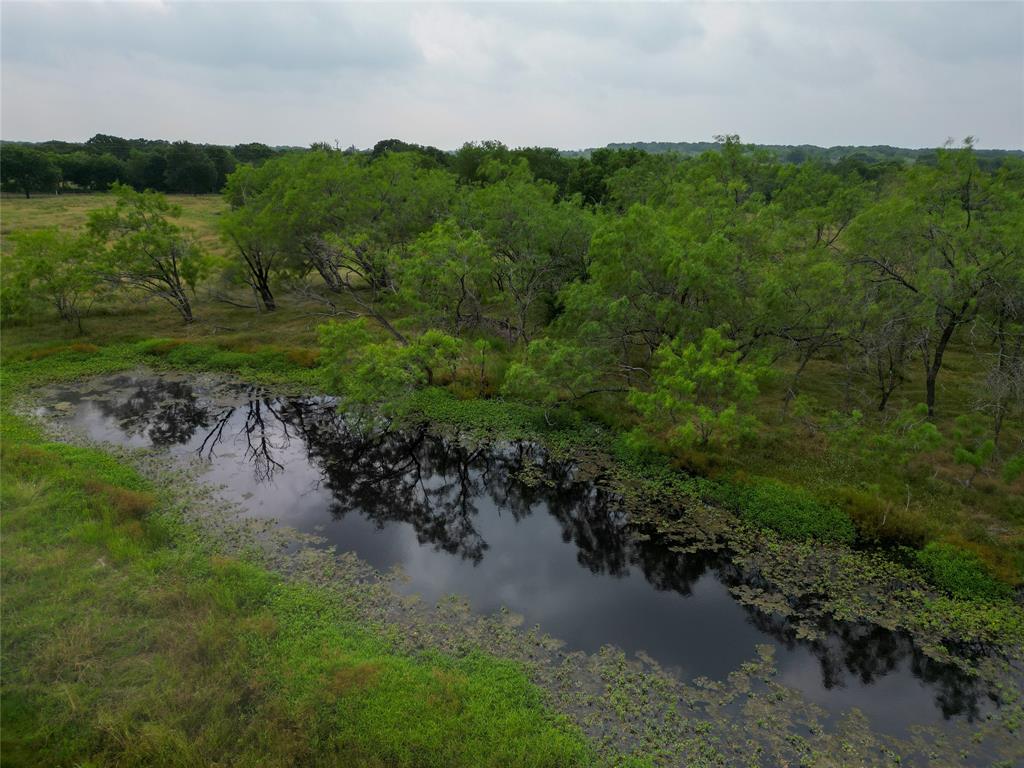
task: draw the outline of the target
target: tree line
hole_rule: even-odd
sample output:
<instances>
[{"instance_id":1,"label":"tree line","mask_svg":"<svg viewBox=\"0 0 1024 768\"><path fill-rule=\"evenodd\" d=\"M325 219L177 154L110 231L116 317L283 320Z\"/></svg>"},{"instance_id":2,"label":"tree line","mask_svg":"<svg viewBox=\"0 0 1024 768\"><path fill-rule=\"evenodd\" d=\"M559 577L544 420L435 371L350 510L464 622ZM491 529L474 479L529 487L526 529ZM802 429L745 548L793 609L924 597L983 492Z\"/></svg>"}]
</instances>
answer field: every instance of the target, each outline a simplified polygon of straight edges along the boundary
<instances>
[{"instance_id":1,"label":"tree line","mask_svg":"<svg viewBox=\"0 0 1024 768\"><path fill-rule=\"evenodd\" d=\"M986 374L969 413L958 425L959 461L976 468L1002 452L1003 426L1024 404L1024 162L1009 157L994 171L980 167L971 144L937 150L935 164L839 162L790 164L727 135L715 151L691 157L626 150L567 160L544 150L511 150L497 143L469 144L453 155L392 141L360 154L324 146L239 165L226 177L221 228L230 256L218 264L173 220L177 210L158 193L115 184L116 203L92 215L85 235L45 231L20 236L8 283L8 313L20 279L24 296L46 296L63 318L78 322L80 303L117 287L147 292L169 303L189 322L196 284L213 273L250 290L259 309L273 312L284 294L318 302L327 314L358 319L324 329L324 360L346 365L337 382L354 402L389 400L450 368L481 365L497 349L512 357L501 390L553 410L604 393L619 393L639 425L636 439L680 449L727 449L755 434L760 426L753 402L768 380L782 381L786 408L801 415L811 398L801 387L809 363L827 360L835 369L844 400L824 428L855 436L858 408L885 413L915 365L922 375L921 391L909 394L921 407L890 421L886 445L851 442L851 450L883 450L895 456L935 440L928 420L942 408L939 385L951 344L967 345Z\"/></svg>"},{"instance_id":2,"label":"tree line","mask_svg":"<svg viewBox=\"0 0 1024 768\"><path fill-rule=\"evenodd\" d=\"M83 143L53 141L31 144L4 142L0 151L1 189L29 197L34 193L107 191L113 184L126 184L142 192L147 189L172 193L205 194L219 192L239 163L258 164L282 152L261 143L238 144L232 147L176 141L129 139L99 134Z\"/></svg>"}]
</instances>

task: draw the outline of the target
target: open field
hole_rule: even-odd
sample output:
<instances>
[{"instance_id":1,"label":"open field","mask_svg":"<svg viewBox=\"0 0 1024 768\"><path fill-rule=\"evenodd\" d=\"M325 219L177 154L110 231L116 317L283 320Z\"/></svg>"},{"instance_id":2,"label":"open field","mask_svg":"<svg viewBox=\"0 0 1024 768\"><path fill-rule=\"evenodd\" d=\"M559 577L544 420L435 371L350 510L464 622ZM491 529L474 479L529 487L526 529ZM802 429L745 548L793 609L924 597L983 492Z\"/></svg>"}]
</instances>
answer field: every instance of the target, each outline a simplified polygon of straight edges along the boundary
<instances>
[{"instance_id":1,"label":"open field","mask_svg":"<svg viewBox=\"0 0 1024 768\"><path fill-rule=\"evenodd\" d=\"M112 195L100 193L83 194L41 195L28 199L15 195L4 195L0 200L0 234L3 238L3 247L5 254L11 246L6 236L14 232L53 227L75 230L84 227L89 213L112 202ZM178 219L178 223L193 230L203 247L213 253L222 253L223 245L216 229L218 217L225 207L220 195L178 195L167 196L172 203L181 207L183 215Z\"/></svg>"}]
</instances>

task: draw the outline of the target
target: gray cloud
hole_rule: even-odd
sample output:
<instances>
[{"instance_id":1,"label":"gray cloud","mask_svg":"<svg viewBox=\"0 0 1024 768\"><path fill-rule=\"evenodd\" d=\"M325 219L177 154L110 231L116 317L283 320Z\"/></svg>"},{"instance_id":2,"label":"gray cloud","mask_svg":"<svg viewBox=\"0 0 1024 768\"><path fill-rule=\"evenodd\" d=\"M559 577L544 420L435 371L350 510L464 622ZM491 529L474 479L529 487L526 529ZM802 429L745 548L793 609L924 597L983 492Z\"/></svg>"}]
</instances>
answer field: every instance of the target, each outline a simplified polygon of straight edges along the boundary
<instances>
[{"instance_id":1,"label":"gray cloud","mask_svg":"<svg viewBox=\"0 0 1024 768\"><path fill-rule=\"evenodd\" d=\"M259 140L275 144L303 144L323 138L364 146L391 135L451 148L468 139L498 138L511 143L579 147L626 140L705 140L717 133L739 133L747 140L772 143L885 143L918 146L936 145L949 136L978 135L982 146L1021 147L1024 142L1024 3L967 3L468 4L192 3L6 3L2 7L2 136L9 139L84 138L97 132L224 142Z\"/></svg>"}]
</instances>

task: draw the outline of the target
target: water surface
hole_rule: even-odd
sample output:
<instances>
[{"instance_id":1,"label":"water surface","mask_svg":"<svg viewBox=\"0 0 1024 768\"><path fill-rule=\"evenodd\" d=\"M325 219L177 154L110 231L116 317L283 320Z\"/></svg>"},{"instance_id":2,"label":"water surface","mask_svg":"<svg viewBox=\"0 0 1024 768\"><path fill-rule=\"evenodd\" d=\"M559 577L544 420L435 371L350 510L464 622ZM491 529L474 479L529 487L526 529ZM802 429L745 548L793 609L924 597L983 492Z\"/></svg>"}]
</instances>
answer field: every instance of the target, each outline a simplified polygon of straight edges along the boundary
<instances>
[{"instance_id":1,"label":"water surface","mask_svg":"<svg viewBox=\"0 0 1024 768\"><path fill-rule=\"evenodd\" d=\"M735 602L727 588L753 581L720 553L675 553L631 525L617 497L531 443L505 443L473 449L422 428L371 435L352 429L329 398L275 398L257 389L204 384L177 377L122 375L46 392L46 411L59 414L92 438L134 447L161 447L177 454L196 454L209 463L210 478L251 515L273 518L302 531L319 534L340 551L351 551L381 570L399 566L409 579L402 588L432 602L453 593L466 597L475 611L490 612L506 607L573 648L590 652L611 643L631 654L642 652L684 678L722 679L756 654L758 643L774 646L779 679L835 715L857 706L883 732L902 733L911 725L977 718L991 703L975 681L951 666L929 660L906 636L873 625L830 622L820 627L825 640L801 640L785 618Z\"/></svg>"}]
</instances>

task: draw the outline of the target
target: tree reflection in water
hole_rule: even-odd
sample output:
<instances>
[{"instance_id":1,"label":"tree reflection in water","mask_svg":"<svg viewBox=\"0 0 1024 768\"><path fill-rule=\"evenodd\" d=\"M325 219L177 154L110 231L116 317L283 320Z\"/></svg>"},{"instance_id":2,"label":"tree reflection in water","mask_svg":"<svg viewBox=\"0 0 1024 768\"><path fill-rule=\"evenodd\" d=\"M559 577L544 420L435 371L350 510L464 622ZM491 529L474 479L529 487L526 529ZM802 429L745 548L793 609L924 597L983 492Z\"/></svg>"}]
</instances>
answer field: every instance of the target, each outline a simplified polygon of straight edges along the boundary
<instances>
[{"instance_id":1,"label":"tree reflection in water","mask_svg":"<svg viewBox=\"0 0 1024 768\"><path fill-rule=\"evenodd\" d=\"M163 447L185 443L192 439L199 428L209 426L213 420L213 415L207 402L197 397L191 385L185 382L159 379L140 380L131 394L120 400L98 399L97 406L106 417L117 420L121 429L127 434L133 436L145 436L154 446Z\"/></svg>"},{"instance_id":2,"label":"tree reflection in water","mask_svg":"<svg viewBox=\"0 0 1024 768\"><path fill-rule=\"evenodd\" d=\"M520 442L473 448L431 433L425 427L370 433L353 427L327 398L290 399L261 397L255 389L242 393L240 406L217 408L197 397L187 383L154 380L142 382L134 393L118 403L101 405L106 416L117 419L127 434L144 434L157 446L188 443L203 429L197 452L213 461L224 441L242 442L258 481L270 483L285 466L278 454L300 439L308 461L319 470L331 498L330 514L337 520L355 512L381 528L396 522L410 524L420 543L479 564L490 547L478 528L481 501L487 499L497 512L518 521L542 509L557 519L563 541L574 545L578 563L593 573L622 577L637 568L653 588L689 596L695 583L709 571L727 587L765 586L758 577L733 565L723 553L680 553L632 528L617 496L580 477L572 463L554 460L534 444ZM943 716L978 717L985 694L974 679L955 666L930 660L905 635L873 625L830 620L819 626L821 640L802 639L788 618L747 606L748 621L785 648L805 647L818 659L824 689L840 688L853 679L869 684L907 664L915 677L930 685Z\"/></svg>"}]
</instances>

